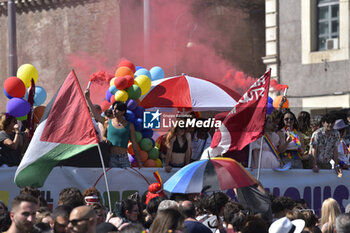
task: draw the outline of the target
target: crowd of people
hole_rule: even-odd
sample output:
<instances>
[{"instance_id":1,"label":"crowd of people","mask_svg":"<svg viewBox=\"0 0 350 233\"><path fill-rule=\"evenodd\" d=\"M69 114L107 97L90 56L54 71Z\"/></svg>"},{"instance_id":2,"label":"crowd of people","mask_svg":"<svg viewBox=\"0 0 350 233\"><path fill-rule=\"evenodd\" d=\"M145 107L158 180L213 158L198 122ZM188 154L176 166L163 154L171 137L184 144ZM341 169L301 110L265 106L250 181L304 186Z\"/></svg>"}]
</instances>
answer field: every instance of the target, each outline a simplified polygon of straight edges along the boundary
<instances>
[{"instance_id":1,"label":"crowd of people","mask_svg":"<svg viewBox=\"0 0 350 233\"><path fill-rule=\"evenodd\" d=\"M303 199L295 200L284 196L276 197L266 192L258 181L256 185L235 189L236 201L231 198L226 194L222 192L187 194L173 194L169 197L165 195L152 197L145 205L145 198L140 196L136 193L121 201L116 203L114 210L107 210L102 203L101 196L98 190L94 187L87 188L83 192L73 187L61 189L56 207L52 210L41 196L38 188L26 187L21 189L19 195L13 198L10 211L4 202L0 201L0 232L15 233L104 233L110 232L133 233L176 233L232 233L236 232L249 233L332 233L345 233L350 232L350 203L343 214L337 202L332 197L324 200L319 217L314 210L310 209L307 202Z\"/></svg>"}]
</instances>

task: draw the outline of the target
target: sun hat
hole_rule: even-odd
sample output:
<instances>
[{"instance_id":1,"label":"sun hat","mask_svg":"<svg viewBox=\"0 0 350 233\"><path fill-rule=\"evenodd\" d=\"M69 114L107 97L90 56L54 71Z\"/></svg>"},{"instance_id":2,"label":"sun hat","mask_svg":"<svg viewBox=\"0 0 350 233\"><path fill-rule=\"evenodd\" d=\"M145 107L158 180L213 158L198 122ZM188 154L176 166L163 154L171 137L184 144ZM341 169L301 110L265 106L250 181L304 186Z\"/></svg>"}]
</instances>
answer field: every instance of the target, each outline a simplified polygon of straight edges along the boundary
<instances>
[{"instance_id":1,"label":"sun hat","mask_svg":"<svg viewBox=\"0 0 350 233\"><path fill-rule=\"evenodd\" d=\"M336 120L333 128L337 130L340 130L349 126L350 125L345 124L344 120L343 119L340 119Z\"/></svg>"},{"instance_id":2,"label":"sun hat","mask_svg":"<svg viewBox=\"0 0 350 233\"><path fill-rule=\"evenodd\" d=\"M269 233L301 233L303 230L305 225L305 221L301 219L299 219L291 221L286 217L282 217L284 218L279 219L272 223L269 229Z\"/></svg>"}]
</instances>

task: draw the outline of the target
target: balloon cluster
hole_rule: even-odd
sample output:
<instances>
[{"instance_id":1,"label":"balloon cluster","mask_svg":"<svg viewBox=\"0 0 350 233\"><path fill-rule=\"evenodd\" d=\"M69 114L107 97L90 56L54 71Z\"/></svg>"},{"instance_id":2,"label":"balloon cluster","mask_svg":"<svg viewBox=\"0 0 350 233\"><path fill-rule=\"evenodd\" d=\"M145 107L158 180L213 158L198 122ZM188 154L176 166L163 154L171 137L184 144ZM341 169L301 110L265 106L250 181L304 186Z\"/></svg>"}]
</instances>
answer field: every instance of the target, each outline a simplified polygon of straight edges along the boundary
<instances>
[{"instance_id":1,"label":"balloon cluster","mask_svg":"<svg viewBox=\"0 0 350 233\"><path fill-rule=\"evenodd\" d=\"M38 79L38 71L33 65L29 64L23 64L18 68L16 78L15 76L9 77L5 80L3 89L5 94L9 100L7 103L6 110L7 113L15 117L19 120L26 120L27 116L31 109L31 105L27 101L28 98L29 88L31 85L31 80L33 79L35 84ZM36 86L35 89L34 102L34 106L40 106L34 109L34 122L38 123L43 113L45 107L40 105L44 103L47 97L47 94L44 88L40 86Z\"/></svg>"},{"instance_id":2,"label":"balloon cluster","mask_svg":"<svg viewBox=\"0 0 350 233\"><path fill-rule=\"evenodd\" d=\"M159 150L155 147L155 143L152 138L153 134L153 129L143 128L143 114L145 110L143 107L139 106L139 98L147 93L151 88L151 82L160 79L164 78L164 72L162 68L158 66L156 66L148 70L142 67L137 67L131 62L127 60L123 60L118 66L115 73L115 77L110 80L110 86L106 91L106 100L108 103L105 102L101 104L103 110L107 105L108 107L116 101L126 102L127 106L126 119L127 120L135 125L136 135L136 139L139 148L141 161L145 167L162 167L162 163L159 157ZM137 166L137 161L131 143L129 143L128 148L129 160L133 166Z\"/></svg>"},{"instance_id":3,"label":"balloon cluster","mask_svg":"<svg viewBox=\"0 0 350 233\"><path fill-rule=\"evenodd\" d=\"M270 115L274 109L278 109L279 106L281 102L283 96L276 96L273 100L269 95L268 99L267 108L267 115ZM289 108L289 102L287 99L286 102L283 103L282 108Z\"/></svg>"}]
</instances>

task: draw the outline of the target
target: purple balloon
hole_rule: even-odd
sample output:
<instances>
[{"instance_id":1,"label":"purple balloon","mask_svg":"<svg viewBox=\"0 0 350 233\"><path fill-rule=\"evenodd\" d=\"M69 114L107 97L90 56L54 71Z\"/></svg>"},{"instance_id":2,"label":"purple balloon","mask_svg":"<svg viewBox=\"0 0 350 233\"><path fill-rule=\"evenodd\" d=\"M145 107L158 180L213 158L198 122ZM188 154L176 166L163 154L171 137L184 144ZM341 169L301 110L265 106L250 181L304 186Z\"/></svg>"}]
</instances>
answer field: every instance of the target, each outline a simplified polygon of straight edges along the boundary
<instances>
[{"instance_id":1,"label":"purple balloon","mask_svg":"<svg viewBox=\"0 0 350 233\"><path fill-rule=\"evenodd\" d=\"M143 128L143 119L141 118L137 118L135 121L135 127L136 131L138 131L142 132Z\"/></svg>"},{"instance_id":2,"label":"purple balloon","mask_svg":"<svg viewBox=\"0 0 350 233\"><path fill-rule=\"evenodd\" d=\"M7 113L15 117L22 117L28 114L31 108L30 104L26 101L24 99L18 98L11 98L7 103L6 110L7 108Z\"/></svg>"},{"instance_id":3,"label":"purple balloon","mask_svg":"<svg viewBox=\"0 0 350 233\"><path fill-rule=\"evenodd\" d=\"M144 129L143 128L142 133L143 138L151 138L153 135L153 131L154 130L150 129L146 128L148 129Z\"/></svg>"},{"instance_id":4,"label":"purple balloon","mask_svg":"<svg viewBox=\"0 0 350 233\"><path fill-rule=\"evenodd\" d=\"M274 109L273 104L269 103L267 105L267 110L266 114L269 115L271 114Z\"/></svg>"},{"instance_id":5,"label":"purple balloon","mask_svg":"<svg viewBox=\"0 0 350 233\"><path fill-rule=\"evenodd\" d=\"M135 116L133 112L129 110L127 110L125 116L126 120L133 123L134 125L135 123Z\"/></svg>"},{"instance_id":6,"label":"purple balloon","mask_svg":"<svg viewBox=\"0 0 350 233\"><path fill-rule=\"evenodd\" d=\"M268 97L268 103L269 103L273 104L273 100L269 95Z\"/></svg>"},{"instance_id":7,"label":"purple balloon","mask_svg":"<svg viewBox=\"0 0 350 233\"><path fill-rule=\"evenodd\" d=\"M133 157L131 154L130 154L128 154L128 158L130 163L136 162L135 161L134 155Z\"/></svg>"},{"instance_id":8,"label":"purple balloon","mask_svg":"<svg viewBox=\"0 0 350 233\"><path fill-rule=\"evenodd\" d=\"M136 100L132 99L128 99L130 100L127 100L126 105L127 103L127 109L132 110L130 111L134 111L136 109L137 105L137 104Z\"/></svg>"},{"instance_id":9,"label":"purple balloon","mask_svg":"<svg viewBox=\"0 0 350 233\"><path fill-rule=\"evenodd\" d=\"M137 106L134 111L136 119L137 118L143 118L143 114L145 110L143 107L139 106Z\"/></svg>"},{"instance_id":10,"label":"purple balloon","mask_svg":"<svg viewBox=\"0 0 350 233\"><path fill-rule=\"evenodd\" d=\"M105 95L106 97L106 99L109 103L112 96L112 94L109 90L108 88Z\"/></svg>"}]
</instances>

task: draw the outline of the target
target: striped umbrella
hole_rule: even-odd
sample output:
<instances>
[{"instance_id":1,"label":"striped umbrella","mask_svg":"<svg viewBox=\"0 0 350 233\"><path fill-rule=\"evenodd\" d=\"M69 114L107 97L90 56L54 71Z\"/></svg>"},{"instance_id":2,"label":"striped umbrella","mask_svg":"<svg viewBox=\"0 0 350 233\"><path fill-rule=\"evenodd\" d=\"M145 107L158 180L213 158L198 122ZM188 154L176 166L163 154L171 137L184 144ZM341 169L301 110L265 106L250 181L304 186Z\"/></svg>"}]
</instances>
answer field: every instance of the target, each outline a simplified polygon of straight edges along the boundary
<instances>
[{"instance_id":1,"label":"striped umbrella","mask_svg":"<svg viewBox=\"0 0 350 233\"><path fill-rule=\"evenodd\" d=\"M236 161L234 159L221 157L214 158L197 161L189 164L179 170L163 184L164 190L173 193L200 193L204 189L207 191L216 191L242 187L250 186L256 183L255 178L241 165Z\"/></svg>"}]
</instances>

